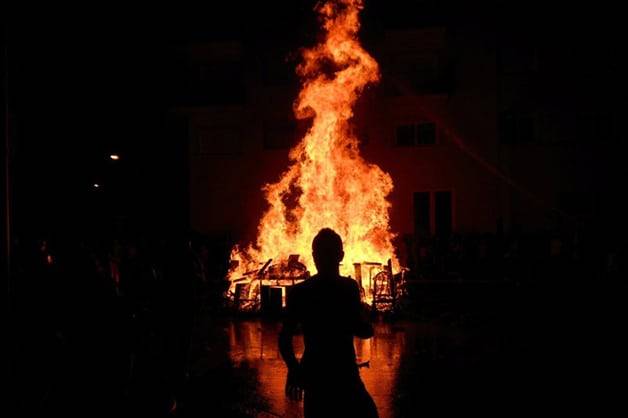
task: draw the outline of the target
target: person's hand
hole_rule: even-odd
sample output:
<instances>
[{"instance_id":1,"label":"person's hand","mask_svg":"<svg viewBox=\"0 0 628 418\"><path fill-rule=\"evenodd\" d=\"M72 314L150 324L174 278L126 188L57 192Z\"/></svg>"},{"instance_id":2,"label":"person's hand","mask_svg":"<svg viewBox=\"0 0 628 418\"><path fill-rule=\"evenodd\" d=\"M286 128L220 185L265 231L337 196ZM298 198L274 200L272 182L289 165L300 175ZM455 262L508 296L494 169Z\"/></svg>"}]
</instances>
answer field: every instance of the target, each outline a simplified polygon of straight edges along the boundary
<instances>
[{"instance_id":1,"label":"person's hand","mask_svg":"<svg viewBox=\"0 0 628 418\"><path fill-rule=\"evenodd\" d=\"M365 303L361 303L358 309L354 333L358 338L367 339L373 337L374 333L373 327L371 323L371 319L372 309L369 305Z\"/></svg>"},{"instance_id":2,"label":"person's hand","mask_svg":"<svg viewBox=\"0 0 628 418\"><path fill-rule=\"evenodd\" d=\"M360 305L360 311L359 309L360 315L360 320L365 323L367 323L371 321L372 309L371 305L368 304L364 302L361 302Z\"/></svg>"},{"instance_id":3,"label":"person's hand","mask_svg":"<svg viewBox=\"0 0 628 418\"><path fill-rule=\"evenodd\" d=\"M285 389L286 394L289 399L295 401L299 401L303 399L303 382L302 371L300 365L289 368L287 378Z\"/></svg>"}]
</instances>

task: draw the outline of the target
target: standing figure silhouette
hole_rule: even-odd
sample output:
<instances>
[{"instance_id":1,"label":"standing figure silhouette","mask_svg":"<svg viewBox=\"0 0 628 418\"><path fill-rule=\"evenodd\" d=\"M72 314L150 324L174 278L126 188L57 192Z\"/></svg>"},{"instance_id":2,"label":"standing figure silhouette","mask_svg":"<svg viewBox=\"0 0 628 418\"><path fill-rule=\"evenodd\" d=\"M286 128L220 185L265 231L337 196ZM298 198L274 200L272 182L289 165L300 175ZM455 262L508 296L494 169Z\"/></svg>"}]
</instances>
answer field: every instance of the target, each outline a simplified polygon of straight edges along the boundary
<instances>
[{"instance_id":1,"label":"standing figure silhouette","mask_svg":"<svg viewBox=\"0 0 628 418\"><path fill-rule=\"evenodd\" d=\"M327 417L378 417L377 408L360 378L353 341L354 336L365 339L373 337L373 328L368 319L368 314L361 303L358 285L354 280L339 275L339 264L345 256L340 235L328 228L324 228L317 234L312 243L313 257L318 273L311 278L292 287L288 295L286 316L279 338L279 345L282 357L288 368L286 395L293 400L304 399L304 414L306 418ZM295 356L292 339L301 324L304 337L305 349L300 362Z\"/></svg>"}]
</instances>

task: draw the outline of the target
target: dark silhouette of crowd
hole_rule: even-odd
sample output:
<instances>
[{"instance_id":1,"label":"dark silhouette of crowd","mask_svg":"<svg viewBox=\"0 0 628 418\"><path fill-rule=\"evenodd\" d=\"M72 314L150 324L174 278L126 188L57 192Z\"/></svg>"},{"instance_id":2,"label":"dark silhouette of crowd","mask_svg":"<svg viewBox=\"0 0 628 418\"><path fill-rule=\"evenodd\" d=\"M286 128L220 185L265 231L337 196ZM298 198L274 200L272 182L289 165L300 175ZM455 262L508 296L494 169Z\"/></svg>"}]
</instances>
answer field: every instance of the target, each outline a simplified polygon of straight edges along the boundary
<instances>
[{"instance_id":1,"label":"dark silhouette of crowd","mask_svg":"<svg viewBox=\"0 0 628 418\"><path fill-rule=\"evenodd\" d=\"M193 327L203 306L211 303L218 310L225 286L224 275L219 263L209 261L209 243L199 237L171 236L164 238L128 238L123 240L91 241L70 237L25 240L17 243L12 294L12 322L15 339L12 367L15 378L15 407L20 417L53 413L88 416L114 416L122 411L140 416L165 416L176 409L178 396L187 379L189 366L188 356Z\"/></svg>"},{"instance_id":2,"label":"dark silhouette of crowd","mask_svg":"<svg viewBox=\"0 0 628 418\"><path fill-rule=\"evenodd\" d=\"M621 242L621 237L614 236L611 231L600 231L580 229L533 231L522 232L517 227L506 233L499 231L495 233L452 233L445 235L435 235L419 239L412 235L407 235L402 238L405 255L402 260L409 269L410 277L417 279L436 280L448 280L493 281L497 280L526 281L542 280L553 282L569 279L616 279L625 268L624 262L625 256L626 242Z\"/></svg>"},{"instance_id":3,"label":"dark silhouette of crowd","mask_svg":"<svg viewBox=\"0 0 628 418\"><path fill-rule=\"evenodd\" d=\"M116 416L122 412L139 416L165 416L182 409L182 392L193 393L193 401L204 407L207 396L204 383L190 389L190 347L203 314L220 315L227 304L224 299L229 246L227 242L216 244L199 236L165 234L160 237L128 237L113 239L89 239L68 235L17 240L14 246L10 300L12 351L10 369L14 378L10 389L15 392L11 406L19 411L14 416L70 415L93 416ZM456 234L419 240L407 236L405 263L409 267L408 280L416 282L495 282L524 283L516 291L520 302L509 309L518 313L509 316L501 315L499 325L508 330L507 337L530 358L561 358L563 351L548 355L549 348L565 346L549 342L557 340L555 329L574 328L570 335L580 336L580 328L595 311L608 312L603 318L619 317L611 307L621 306L615 286L604 285L623 281L625 270L625 238L590 231L531 233L512 231L507 234ZM415 290L424 297L412 309L426 310L430 288L417 286ZM459 300L484 302L464 287ZM223 369L220 376L226 382L233 374L233 369ZM215 413L217 406L212 404L206 410ZM448 309L436 306L439 315ZM224 385L222 393L233 393ZM592 344L599 339L590 337Z\"/></svg>"}]
</instances>

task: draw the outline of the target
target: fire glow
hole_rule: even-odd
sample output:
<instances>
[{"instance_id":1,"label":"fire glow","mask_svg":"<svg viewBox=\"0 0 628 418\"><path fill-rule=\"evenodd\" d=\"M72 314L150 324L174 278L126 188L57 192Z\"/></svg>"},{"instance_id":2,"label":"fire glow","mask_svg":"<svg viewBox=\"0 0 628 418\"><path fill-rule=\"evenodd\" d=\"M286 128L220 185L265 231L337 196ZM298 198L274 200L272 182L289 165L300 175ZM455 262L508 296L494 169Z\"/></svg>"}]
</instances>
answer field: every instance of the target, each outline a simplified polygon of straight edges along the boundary
<instances>
[{"instance_id":1,"label":"fire glow","mask_svg":"<svg viewBox=\"0 0 628 418\"><path fill-rule=\"evenodd\" d=\"M341 275L354 276L354 264L375 261L383 264L392 259L393 270L398 268L392 242L394 236L389 227L389 203L387 198L393 188L392 178L376 165L367 162L360 156L359 141L352 129L353 106L366 86L377 83L380 77L378 64L361 46L357 37L360 25L359 13L362 8L362 0L332 0L317 6L322 25L323 35L319 44L303 51L301 64L296 69L303 85L293 108L298 119L311 119L311 128L290 152L290 166L276 183L265 185L263 189L269 206L259 223L256 243L247 247L234 246L231 256L233 264L229 274L232 293L236 282L241 282L248 272L259 270L262 264L271 259L276 263L286 262L291 254L299 254L299 260L312 273L315 268L311 255L311 241L319 230L325 227L331 228L340 234L344 243L345 257L341 266ZM370 301L368 283L362 283L366 300Z\"/></svg>"}]
</instances>

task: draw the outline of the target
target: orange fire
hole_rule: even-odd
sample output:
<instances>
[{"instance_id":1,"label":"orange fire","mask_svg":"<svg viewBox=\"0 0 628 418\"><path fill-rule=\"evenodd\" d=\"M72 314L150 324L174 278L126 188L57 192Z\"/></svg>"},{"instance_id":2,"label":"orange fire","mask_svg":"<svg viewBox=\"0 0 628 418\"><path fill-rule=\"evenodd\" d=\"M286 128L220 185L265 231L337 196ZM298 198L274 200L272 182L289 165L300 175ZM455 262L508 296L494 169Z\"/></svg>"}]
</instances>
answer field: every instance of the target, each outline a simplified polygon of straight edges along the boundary
<instances>
[{"instance_id":1,"label":"orange fire","mask_svg":"<svg viewBox=\"0 0 628 418\"><path fill-rule=\"evenodd\" d=\"M232 250L231 259L239 261L229 274L233 291L235 287L234 280L242 279L244 272L258 270L269 258L276 262L286 260L290 254L299 254L301 262L311 271L315 271L311 253L311 241L320 229L329 226L343 237L345 257L341 266L341 274L354 276L354 263L373 262L385 263L392 258L393 266L397 268L389 222L390 203L386 200L393 187L392 178L376 165L367 162L360 156L358 140L350 127L354 104L366 85L378 82L380 76L377 62L362 48L357 37L362 0L333 0L316 7L321 18L324 36L319 44L303 51L302 62L297 69L303 85L293 108L298 119L312 119L312 126L302 139L290 152L291 165L276 183L268 184L263 188L269 207L259 223L256 243L245 248L237 246ZM369 300L369 289L365 289L365 297Z\"/></svg>"}]
</instances>

